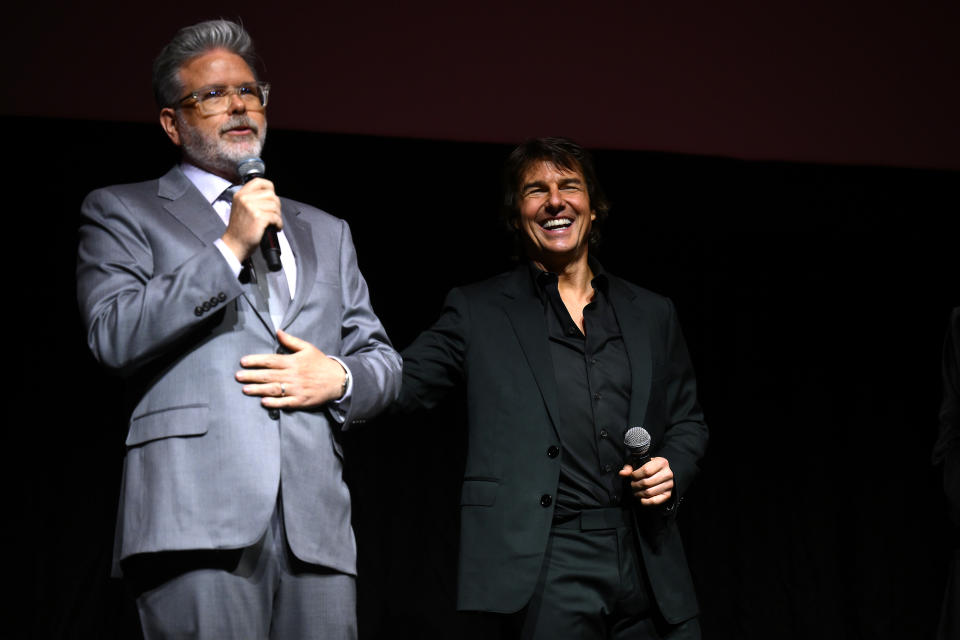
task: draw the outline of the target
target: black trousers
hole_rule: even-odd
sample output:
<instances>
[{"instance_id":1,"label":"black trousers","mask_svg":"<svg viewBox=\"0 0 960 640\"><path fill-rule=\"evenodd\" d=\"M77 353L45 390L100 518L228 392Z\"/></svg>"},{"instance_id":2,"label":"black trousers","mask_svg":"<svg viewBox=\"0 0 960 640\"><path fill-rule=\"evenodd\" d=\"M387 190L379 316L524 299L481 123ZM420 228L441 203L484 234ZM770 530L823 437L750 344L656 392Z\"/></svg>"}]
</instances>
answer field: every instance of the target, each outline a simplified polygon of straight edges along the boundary
<instances>
[{"instance_id":1,"label":"black trousers","mask_svg":"<svg viewBox=\"0 0 960 640\"><path fill-rule=\"evenodd\" d=\"M464 637L476 639L531 640L561 639L594 640L696 640L700 638L699 624L696 618L677 625L669 625L659 616L641 561L629 512L616 508L583 511L573 520L553 525L544 560L534 593L528 605L515 614L467 613L461 619Z\"/></svg>"}]
</instances>

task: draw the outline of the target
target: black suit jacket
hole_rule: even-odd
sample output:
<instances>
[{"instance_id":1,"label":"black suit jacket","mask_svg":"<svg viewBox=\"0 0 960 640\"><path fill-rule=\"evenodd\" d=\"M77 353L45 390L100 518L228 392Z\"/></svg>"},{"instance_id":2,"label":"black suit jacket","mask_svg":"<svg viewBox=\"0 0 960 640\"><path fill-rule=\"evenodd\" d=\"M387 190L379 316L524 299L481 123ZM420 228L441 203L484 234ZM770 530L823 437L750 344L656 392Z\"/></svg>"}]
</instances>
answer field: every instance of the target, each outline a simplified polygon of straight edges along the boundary
<instances>
[{"instance_id":1,"label":"black suit jacket","mask_svg":"<svg viewBox=\"0 0 960 640\"><path fill-rule=\"evenodd\" d=\"M549 536L559 475L560 457L548 457L548 448L562 445L556 428L558 403L543 309L526 265L517 268L487 281L450 291L439 320L403 352L403 384L399 403L402 410L433 407L452 386L465 382L468 417L468 451L461 496L461 532L458 583L458 609L511 613L525 606L533 592ZM697 401L695 378L671 301L615 277L610 277L610 298L623 334L631 371L630 426L643 425L652 435L654 454L668 459L675 475L675 494L681 497L695 476L707 442L707 428ZM677 623L698 614L696 599L675 520L670 516L662 520L654 533L646 527L641 539L641 550L660 612L668 622ZM638 506L638 512L647 518L649 510Z\"/></svg>"}]
</instances>

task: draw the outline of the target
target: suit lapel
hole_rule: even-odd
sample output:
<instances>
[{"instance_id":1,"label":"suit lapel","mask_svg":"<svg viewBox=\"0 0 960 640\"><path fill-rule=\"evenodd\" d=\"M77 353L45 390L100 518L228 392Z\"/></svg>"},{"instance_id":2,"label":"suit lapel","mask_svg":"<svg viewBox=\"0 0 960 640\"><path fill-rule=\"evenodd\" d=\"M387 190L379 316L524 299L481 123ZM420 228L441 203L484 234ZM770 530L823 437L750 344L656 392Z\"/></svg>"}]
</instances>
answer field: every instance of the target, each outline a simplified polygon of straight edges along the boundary
<instances>
[{"instance_id":1,"label":"suit lapel","mask_svg":"<svg viewBox=\"0 0 960 640\"><path fill-rule=\"evenodd\" d=\"M503 290L503 307L512 325L526 359L536 380L555 432L559 414L556 384L545 321L543 306L533 290L527 265L523 264L505 277L509 280Z\"/></svg>"},{"instance_id":2,"label":"suit lapel","mask_svg":"<svg viewBox=\"0 0 960 640\"><path fill-rule=\"evenodd\" d=\"M186 177L177 166L159 179L158 196L165 201L163 207L193 234L205 244L209 245L222 236L226 228L222 221L203 196Z\"/></svg>"},{"instance_id":3,"label":"suit lapel","mask_svg":"<svg viewBox=\"0 0 960 640\"><path fill-rule=\"evenodd\" d=\"M651 328L648 319L636 302L636 295L618 278L608 276L610 285L609 289L611 300L624 342L630 366L631 380L631 393L628 420L628 427L643 426L649 400L652 378Z\"/></svg>"},{"instance_id":4,"label":"suit lapel","mask_svg":"<svg viewBox=\"0 0 960 640\"><path fill-rule=\"evenodd\" d=\"M300 209L291 201L282 198L282 207L284 223L284 234L292 249L296 259L297 281L293 299L288 307L281 324L281 328L286 329L299 312L310 295L310 291L316 279L316 274L318 267L317 258L310 225L300 219Z\"/></svg>"}]
</instances>

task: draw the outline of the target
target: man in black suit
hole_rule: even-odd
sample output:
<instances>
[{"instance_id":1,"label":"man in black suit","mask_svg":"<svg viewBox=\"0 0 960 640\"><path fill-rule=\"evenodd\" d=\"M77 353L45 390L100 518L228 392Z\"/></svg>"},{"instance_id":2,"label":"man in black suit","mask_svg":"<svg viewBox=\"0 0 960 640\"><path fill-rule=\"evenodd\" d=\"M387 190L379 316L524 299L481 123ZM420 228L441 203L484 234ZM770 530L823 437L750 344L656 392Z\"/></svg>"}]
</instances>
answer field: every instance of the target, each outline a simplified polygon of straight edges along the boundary
<instances>
[{"instance_id":1,"label":"man in black suit","mask_svg":"<svg viewBox=\"0 0 960 640\"><path fill-rule=\"evenodd\" d=\"M450 291L439 320L405 351L400 409L432 408L446 391L462 382L467 389L468 451L461 496L461 533L458 584L458 609L476 612L470 627L521 638L699 638L698 607L675 519L678 504L694 477L707 443L707 428L696 397L695 377L671 301L606 273L588 251L608 208L587 152L562 137L530 140L512 151L505 170L505 210L509 226L517 232L528 261L490 280ZM625 464L624 433L628 427L643 425L653 438L653 458L637 470Z\"/></svg>"}]
</instances>

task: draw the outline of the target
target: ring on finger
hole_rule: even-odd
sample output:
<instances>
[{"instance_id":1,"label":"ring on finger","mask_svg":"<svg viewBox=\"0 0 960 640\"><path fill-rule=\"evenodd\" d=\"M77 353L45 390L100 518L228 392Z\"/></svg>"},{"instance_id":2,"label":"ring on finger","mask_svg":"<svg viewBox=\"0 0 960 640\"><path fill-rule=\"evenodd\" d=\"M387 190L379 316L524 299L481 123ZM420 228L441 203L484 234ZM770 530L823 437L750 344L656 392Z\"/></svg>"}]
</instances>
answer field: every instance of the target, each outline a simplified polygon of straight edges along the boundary
<instances>
[{"instance_id":1,"label":"ring on finger","mask_svg":"<svg viewBox=\"0 0 960 640\"><path fill-rule=\"evenodd\" d=\"M285 385L284 383L280 383L280 397L285 397L286 394L285 389Z\"/></svg>"}]
</instances>

